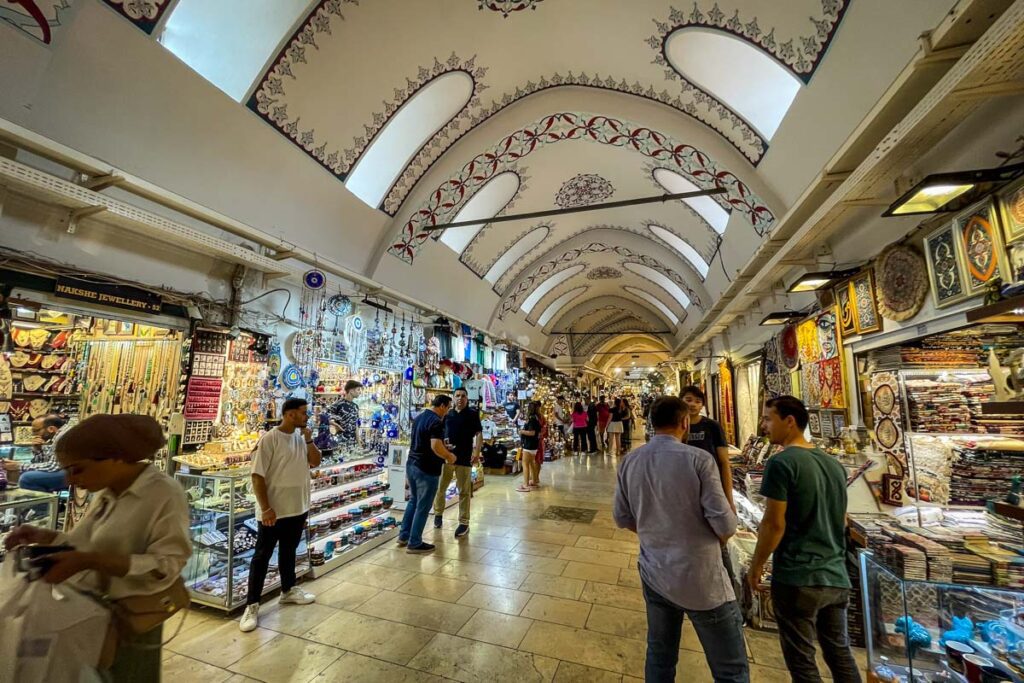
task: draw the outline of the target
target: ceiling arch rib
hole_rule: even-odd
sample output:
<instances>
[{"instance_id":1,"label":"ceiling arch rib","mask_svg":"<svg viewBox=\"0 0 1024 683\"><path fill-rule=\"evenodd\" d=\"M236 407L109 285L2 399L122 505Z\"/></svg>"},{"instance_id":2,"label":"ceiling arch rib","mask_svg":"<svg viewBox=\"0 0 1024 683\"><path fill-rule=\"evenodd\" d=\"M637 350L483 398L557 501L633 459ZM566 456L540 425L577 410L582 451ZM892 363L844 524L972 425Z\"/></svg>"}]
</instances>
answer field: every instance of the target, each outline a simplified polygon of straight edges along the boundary
<instances>
[{"instance_id":1,"label":"ceiling arch rib","mask_svg":"<svg viewBox=\"0 0 1024 683\"><path fill-rule=\"evenodd\" d=\"M720 236L725 233L729 220L729 212L722 208L712 197L696 197L680 200L697 212ZM674 194L699 191L701 189L682 175L672 170L658 167L653 170L653 178L668 194Z\"/></svg>"},{"instance_id":2,"label":"ceiling arch rib","mask_svg":"<svg viewBox=\"0 0 1024 683\"><path fill-rule=\"evenodd\" d=\"M643 328L653 331L662 331L670 328L669 319L642 301L633 299L632 295L626 296L623 291L616 294L588 297L580 301L573 302L571 306L556 316L546 331L549 335L584 332L591 330L594 326L606 322L605 317L611 313L621 314L627 312L636 318L639 324L637 329Z\"/></svg>"},{"instance_id":3,"label":"ceiling arch rib","mask_svg":"<svg viewBox=\"0 0 1024 683\"><path fill-rule=\"evenodd\" d=\"M475 193L465 204L455 217L453 222L481 219L479 224L445 230L439 237L440 241L460 255L487 222L505 208L512 200L519 190L521 183L520 176L511 170L495 176Z\"/></svg>"},{"instance_id":4,"label":"ceiling arch rib","mask_svg":"<svg viewBox=\"0 0 1024 683\"><path fill-rule=\"evenodd\" d=\"M530 294L522 303L520 310L527 314L531 313L533 309L541 299L561 283L582 272L587 267L583 264L577 264L556 273L539 282Z\"/></svg>"},{"instance_id":5,"label":"ceiling arch rib","mask_svg":"<svg viewBox=\"0 0 1024 683\"><path fill-rule=\"evenodd\" d=\"M628 270L655 283L662 289L672 296L679 305L684 309L689 307L691 303L690 299L684 291L674 282L663 273L645 264L627 261L622 265Z\"/></svg>"},{"instance_id":6,"label":"ceiling arch rib","mask_svg":"<svg viewBox=\"0 0 1024 683\"><path fill-rule=\"evenodd\" d=\"M580 286L566 292L553 301L544 311L538 319L538 325L543 328L548 324L553 317L569 303L583 294L589 289L587 286Z\"/></svg>"},{"instance_id":7,"label":"ceiling arch rib","mask_svg":"<svg viewBox=\"0 0 1024 683\"><path fill-rule=\"evenodd\" d=\"M505 250L484 275L484 279L493 285L498 281L513 264L524 257L546 239L550 231L550 226L540 226L529 231L515 242L509 249Z\"/></svg>"},{"instance_id":8,"label":"ceiling arch rib","mask_svg":"<svg viewBox=\"0 0 1024 683\"><path fill-rule=\"evenodd\" d=\"M702 279L706 279L710 268L710 265L691 244L671 231L657 224L648 224L648 229L655 235L662 240L666 242L682 256L699 274Z\"/></svg>"},{"instance_id":9,"label":"ceiling arch rib","mask_svg":"<svg viewBox=\"0 0 1024 683\"><path fill-rule=\"evenodd\" d=\"M669 307L654 295L640 288L626 285L624 290L646 301L662 313L671 322L673 326L678 325L679 319Z\"/></svg>"}]
</instances>

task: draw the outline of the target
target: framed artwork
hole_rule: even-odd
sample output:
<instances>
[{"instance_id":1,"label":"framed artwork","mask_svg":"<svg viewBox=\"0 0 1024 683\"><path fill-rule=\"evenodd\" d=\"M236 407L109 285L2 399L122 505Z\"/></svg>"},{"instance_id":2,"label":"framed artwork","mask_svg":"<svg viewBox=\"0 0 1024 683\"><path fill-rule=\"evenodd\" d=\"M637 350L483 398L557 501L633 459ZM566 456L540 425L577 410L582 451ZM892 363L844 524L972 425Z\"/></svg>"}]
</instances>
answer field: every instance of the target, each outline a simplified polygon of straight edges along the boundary
<instances>
[{"instance_id":1,"label":"framed artwork","mask_svg":"<svg viewBox=\"0 0 1024 683\"><path fill-rule=\"evenodd\" d=\"M924 247L931 287L936 308L943 308L964 300L968 295L964 278L963 267L955 224L951 223L943 226L924 237Z\"/></svg>"},{"instance_id":2,"label":"framed artwork","mask_svg":"<svg viewBox=\"0 0 1024 683\"><path fill-rule=\"evenodd\" d=\"M1006 260L1000 234L995 223L997 216L992 202L986 201L976 205L954 219L962 253L965 277L964 282L969 295L977 294L986 290L992 281L998 278L1005 278L1006 270Z\"/></svg>"},{"instance_id":3,"label":"framed artwork","mask_svg":"<svg viewBox=\"0 0 1024 683\"><path fill-rule=\"evenodd\" d=\"M848 281L835 288L834 295L838 312L839 324L840 332L843 337L847 337L856 333L856 320L853 307L852 283Z\"/></svg>"},{"instance_id":4,"label":"framed artwork","mask_svg":"<svg viewBox=\"0 0 1024 683\"><path fill-rule=\"evenodd\" d=\"M811 410L808 414L808 429L812 437L818 438L822 438L821 420L819 411Z\"/></svg>"},{"instance_id":5,"label":"framed artwork","mask_svg":"<svg viewBox=\"0 0 1024 683\"><path fill-rule=\"evenodd\" d=\"M1003 189L998 195L999 199L1000 215L1006 242L1010 243L1024 238L1024 180L1021 180Z\"/></svg>"},{"instance_id":6,"label":"framed artwork","mask_svg":"<svg viewBox=\"0 0 1024 683\"><path fill-rule=\"evenodd\" d=\"M842 436L843 431L846 427L846 414L842 411L836 411L832 413L833 430L836 437Z\"/></svg>"},{"instance_id":7,"label":"framed artwork","mask_svg":"<svg viewBox=\"0 0 1024 683\"><path fill-rule=\"evenodd\" d=\"M856 329L857 333L862 334L878 331L882 328L881 318L878 311L873 269L869 268L850 279L850 293Z\"/></svg>"},{"instance_id":8,"label":"framed artwork","mask_svg":"<svg viewBox=\"0 0 1024 683\"><path fill-rule=\"evenodd\" d=\"M824 410L819 413L820 430L822 437L827 439L831 439L837 436L834 430L834 425L832 417L833 411Z\"/></svg>"},{"instance_id":9,"label":"framed artwork","mask_svg":"<svg viewBox=\"0 0 1024 683\"><path fill-rule=\"evenodd\" d=\"M903 479L902 475L895 475L890 473L882 474L882 501L889 505L901 506L903 503Z\"/></svg>"}]
</instances>

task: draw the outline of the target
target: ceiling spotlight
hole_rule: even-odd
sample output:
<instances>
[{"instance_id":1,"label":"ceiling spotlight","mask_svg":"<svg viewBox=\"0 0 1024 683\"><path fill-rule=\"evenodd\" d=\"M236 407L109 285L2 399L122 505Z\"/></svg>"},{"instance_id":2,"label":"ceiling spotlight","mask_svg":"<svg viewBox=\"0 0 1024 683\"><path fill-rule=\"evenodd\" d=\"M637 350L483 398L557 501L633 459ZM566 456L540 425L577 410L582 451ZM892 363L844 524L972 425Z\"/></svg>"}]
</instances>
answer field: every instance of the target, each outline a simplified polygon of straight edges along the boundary
<instances>
[{"instance_id":1,"label":"ceiling spotlight","mask_svg":"<svg viewBox=\"0 0 1024 683\"><path fill-rule=\"evenodd\" d=\"M933 174L926 177L898 199L882 214L882 217L952 212L964 209L999 188L1024 174L1024 162L996 168Z\"/></svg>"},{"instance_id":2,"label":"ceiling spotlight","mask_svg":"<svg viewBox=\"0 0 1024 683\"><path fill-rule=\"evenodd\" d=\"M803 314L793 311L778 311L767 314L758 325L764 326L777 325L783 325L795 320L802 318Z\"/></svg>"},{"instance_id":3,"label":"ceiling spotlight","mask_svg":"<svg viewBox=\"0 0 1024 683\"><path fill-rule=\"evenodd\" d=\"M812 272L806 273L801 276L789 287L787 291L792 293L817 291L831 286L854 275L859 271L859 267L854 269L834 270L822 272Z\"/></svg>"}]
</instances>

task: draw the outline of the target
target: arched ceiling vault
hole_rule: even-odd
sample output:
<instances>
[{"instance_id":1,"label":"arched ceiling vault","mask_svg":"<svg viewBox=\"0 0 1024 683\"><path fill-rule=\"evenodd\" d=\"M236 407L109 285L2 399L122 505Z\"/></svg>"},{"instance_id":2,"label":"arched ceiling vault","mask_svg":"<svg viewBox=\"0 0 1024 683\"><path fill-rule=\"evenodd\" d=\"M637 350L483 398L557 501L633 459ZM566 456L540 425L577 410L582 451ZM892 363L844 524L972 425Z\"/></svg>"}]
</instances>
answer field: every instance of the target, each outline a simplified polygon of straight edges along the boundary
<instances>
[{"instance_id":1,"label":"arched ceiling vault","mask_svg":"<svg viewBox=\"0 0 1024 683\"><path fill-rule=\"evenodd\" d=\"M636 367L652 367L669 356L669 348L659 339L650 335L630 334L615 339L611 339L597 347L592 353L590 363L602 372L612 374L615 367L632 367L635 361ZM638 355L637 359L631 358L634 354Z\"/></svg>"}]
</instances>

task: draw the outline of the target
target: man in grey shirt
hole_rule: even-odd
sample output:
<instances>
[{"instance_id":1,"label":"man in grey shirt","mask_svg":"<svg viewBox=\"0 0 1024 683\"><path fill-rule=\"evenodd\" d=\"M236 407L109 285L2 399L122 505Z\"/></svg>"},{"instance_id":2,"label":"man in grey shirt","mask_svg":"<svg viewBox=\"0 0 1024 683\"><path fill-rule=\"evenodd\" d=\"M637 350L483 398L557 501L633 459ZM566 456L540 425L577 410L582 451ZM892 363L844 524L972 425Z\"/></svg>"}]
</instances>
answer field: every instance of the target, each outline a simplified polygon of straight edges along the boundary
<instances>
[{"instance_id":1,"label":"man in grey shirt","mask_svg":"<svg viewBox=\"0 0 1024 683\"><path fill-rule=\"evenodd\" d=\"M678 397L667 396L657 400L650 410L655 435L649 443L633 451L620 465L613 514L618 526L636 532L640 540L639 567L647 609L648 631L645 682L674 682L683 620L687 616L691 619L716 683L748 683L749 672L742 630L742 618L731 583L722 562L721 545L736 532L737 520L723 490L715 458L709 453L685 444L688 427L688 409Z\"/></svg>"}]
</instances>

